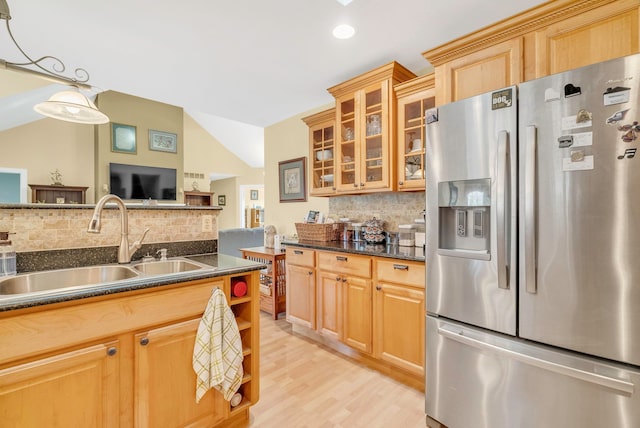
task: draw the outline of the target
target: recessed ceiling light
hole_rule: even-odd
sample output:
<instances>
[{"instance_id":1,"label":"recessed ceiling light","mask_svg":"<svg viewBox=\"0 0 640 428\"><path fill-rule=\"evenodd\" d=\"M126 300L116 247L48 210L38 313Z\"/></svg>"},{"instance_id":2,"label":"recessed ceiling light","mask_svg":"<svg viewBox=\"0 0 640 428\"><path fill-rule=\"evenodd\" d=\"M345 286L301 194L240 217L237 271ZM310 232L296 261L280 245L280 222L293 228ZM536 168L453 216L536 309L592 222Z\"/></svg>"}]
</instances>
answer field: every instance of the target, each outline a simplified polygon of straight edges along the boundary
<instances>
[{"instance_id":1,"label":"recessed ceiling light","mask_svg":"<svg viewBox=\"0 0 640 428\"><path fill-rule=\"evenodd\" d=\"M344 6L345 6L352 2L354 0L335 0L337 1Z\"/></svg>"},{"instance_id":2,"label":"recessed ceiling light","mask_svg":"<svg viewBox=\"0 0 640 428\"><path fill-rule=\"evenodd\" d=\"M351 26L346 24L342 24L335 27L332 33L333 33L334 37L335 37L339 39L347 39L352 38L355 33L355 29Z\"/></svg>"}]
</instances>

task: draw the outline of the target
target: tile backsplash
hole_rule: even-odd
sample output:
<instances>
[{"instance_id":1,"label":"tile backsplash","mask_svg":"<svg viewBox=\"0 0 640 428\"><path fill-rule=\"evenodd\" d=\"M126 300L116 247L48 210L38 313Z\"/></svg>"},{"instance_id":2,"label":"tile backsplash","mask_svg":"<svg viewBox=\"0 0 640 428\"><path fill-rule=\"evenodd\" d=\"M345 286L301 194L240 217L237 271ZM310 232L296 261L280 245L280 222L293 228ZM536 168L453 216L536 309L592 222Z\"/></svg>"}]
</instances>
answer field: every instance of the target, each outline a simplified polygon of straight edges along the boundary
<instances>
[{"instance_id":1,"label":"tile backsplash","mask_svg":"<svg viewBox=\"0 0 640 428\"><path fill-rule=\"evenodd\" d=\"M416 219L422 218L422 212L426 206L425 191L421 192L397 192L375 193L363 195L348 195L331 197L329 201L329 216L335 220L342 218L349 218L353 221L363 222L372 218L374 215L385 222L384 227L385 231L398 231L398 224L410 224Z\"/></svg>"},{"instance_id":2,"label":"tile backsplash","mask_svg":"<svg viewBox=\"0 0 640 428\"><path fill-rule=\"evenodd\" d=\"M107 207L102 213L102 231L97 234L87 232L87 228L93 213L93 207L39 207L35 205L24 207L0 207L0 231L15 232L9 236L17 252L114 246L119 245L121 226L119 209ZM218 211L193 209L133 208L128 210L128 230L130 243L140 239L146 227L150 229L144 240L144 244L167 242L210 240L217 239L218 235L217 219ZM203 215L212 216L212 231L203 232Z\"/></svg>"}]
</instances>

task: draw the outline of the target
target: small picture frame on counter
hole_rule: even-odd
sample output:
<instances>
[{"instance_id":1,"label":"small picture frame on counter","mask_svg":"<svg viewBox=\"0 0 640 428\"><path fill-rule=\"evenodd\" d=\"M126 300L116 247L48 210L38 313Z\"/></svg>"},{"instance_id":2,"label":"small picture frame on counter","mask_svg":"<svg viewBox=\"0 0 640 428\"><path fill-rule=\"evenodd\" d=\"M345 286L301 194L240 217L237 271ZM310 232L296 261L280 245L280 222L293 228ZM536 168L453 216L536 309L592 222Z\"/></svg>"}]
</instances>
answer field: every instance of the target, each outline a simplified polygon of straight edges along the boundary
<instances>
[{"instance_id":1,"label":"small picture frame on counter","mask_svg":"<svg viewBox=\"0 0 640 428\"><path fill-rule=\"evenodd\" d=\"M320 212L311 210L312 211L309 211L305 219L305 223L317 223L319 215L319 213Z\"/></svg>"}]
</instances>

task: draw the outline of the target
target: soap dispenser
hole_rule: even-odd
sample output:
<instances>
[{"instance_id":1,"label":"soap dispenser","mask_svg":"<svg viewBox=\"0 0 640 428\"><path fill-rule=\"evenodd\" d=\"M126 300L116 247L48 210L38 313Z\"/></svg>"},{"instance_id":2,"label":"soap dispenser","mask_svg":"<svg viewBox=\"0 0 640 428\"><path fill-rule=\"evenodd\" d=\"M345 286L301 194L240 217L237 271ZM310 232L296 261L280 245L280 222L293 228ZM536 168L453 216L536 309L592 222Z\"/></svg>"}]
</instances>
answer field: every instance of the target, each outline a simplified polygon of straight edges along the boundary
<instances>
[{"instance_id":1,"label":"soap dispenser","mask_svg":"<svg viewBox=\"0 0 640 428\"><path fill-rule=\"evenodd\" d=\"M16 254L15 250L12 245L12 242L8 238L9 232L0 232L0 277L5 276L12 276L17 274L16 266Z\"/></svg>"}]
</instances>

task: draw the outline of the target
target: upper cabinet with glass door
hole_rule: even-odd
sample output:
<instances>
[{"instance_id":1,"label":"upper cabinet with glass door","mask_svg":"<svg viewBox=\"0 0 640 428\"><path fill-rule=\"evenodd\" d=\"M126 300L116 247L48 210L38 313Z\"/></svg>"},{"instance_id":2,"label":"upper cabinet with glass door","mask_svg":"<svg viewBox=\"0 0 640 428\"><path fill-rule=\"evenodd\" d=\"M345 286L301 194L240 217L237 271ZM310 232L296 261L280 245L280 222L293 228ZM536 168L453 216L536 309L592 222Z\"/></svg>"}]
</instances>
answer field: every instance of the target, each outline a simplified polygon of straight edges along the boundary
<instances>
[{"instance_id":1,"label":"upper cabinet with glass door","mask_svg":"<svg viewBox=\"0 0 640 428\"><path fill-rule=\"evenodd\" d=\"M425 190L425 121L425 111L435 107L435 81L434 74L432 73L394 86L397 98L398 115L397 160L397 168L398 190L402 191Z\"/></svg>"},{"instance_id":2,"label":"upper cabinet with glass door","mask_svg":"<svg viewBox=\"0 0 640 428\"><path fill-rule=\"evenodd\" d=\"M309 192L311 196L325 196L335 194L334 174L335 158L334 136L335 122L335 107L327 110L302 118L309 128L310 159L309 178Z\"/></svg>"},{"instance_id":3,"label":"upper cabinet with glass door","mask_svg":"<svg viewBox=\"0 0 640 428\"><path fill-rule=\"evenodd\" d=\"M335 185L337 194L351 194L395 190L394 174L395 170L395 158L394 145L396 126L394 85L416 77L412 72L396 62L392 62L327 90L336 98L336 110Z\"/></svg>"}]
</instances>

